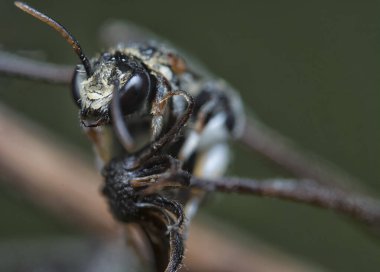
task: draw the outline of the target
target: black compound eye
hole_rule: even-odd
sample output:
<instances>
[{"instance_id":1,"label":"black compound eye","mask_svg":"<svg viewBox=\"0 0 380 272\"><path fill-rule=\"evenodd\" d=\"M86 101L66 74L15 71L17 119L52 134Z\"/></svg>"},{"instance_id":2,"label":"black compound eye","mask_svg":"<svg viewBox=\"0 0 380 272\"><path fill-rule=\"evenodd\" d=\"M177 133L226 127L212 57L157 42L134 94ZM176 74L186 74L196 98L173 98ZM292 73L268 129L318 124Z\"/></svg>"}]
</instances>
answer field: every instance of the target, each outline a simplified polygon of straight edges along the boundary
<instances>
[{"instance_id":1,"label":"black compound eye","mask_svg":"<svg viewBox=\"0 0 380 272\"><path fill-rule=\"evenodd\" d=\"M81 70L77 67L75 70L71 83L72 98L79 108L81 107L80 86L80 83L84 80L86 79L86 74Z\"/></svg>"},{"instance_id":2,"label":"black compound eye","mask_svg":"<svg viewBox=\"0 0 380 272\"><path fill-rule=\"evenodd\" d=\"M120 106L122 111L124 115L130 114L134 112L142 105L144 101L147 97L150 89L150 78L147 72L144 71L140 72L136 72L125 84L119 91L120 102Z\"/></svg>"}]
</instances>

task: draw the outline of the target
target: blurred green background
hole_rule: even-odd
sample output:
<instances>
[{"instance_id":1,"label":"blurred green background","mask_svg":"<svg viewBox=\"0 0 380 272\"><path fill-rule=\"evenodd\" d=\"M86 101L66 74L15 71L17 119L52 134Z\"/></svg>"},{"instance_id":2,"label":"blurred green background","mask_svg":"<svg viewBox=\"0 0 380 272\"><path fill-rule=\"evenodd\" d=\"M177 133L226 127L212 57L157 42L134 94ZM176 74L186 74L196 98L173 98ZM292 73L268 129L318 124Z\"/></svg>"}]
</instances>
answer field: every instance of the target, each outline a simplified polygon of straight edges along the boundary
<instances>
[{"instance_id":1,"label":"blurred green background","mask_svg":"<svg viewBox=\"0 0 380 272\"><path fill-rule=\"evenodd\" d=\"M149 1L145 0L65 1L52 0L28 2L63 23L80 41L89 56L103 48L98 38L98 28L109 19L126 19L149 29L189 52L200 60L215 74L227 80L239 90L249 112L253 112L264 122L291 138L301 146L329 160L362 180L374 195L380 195L380 25L380 1L210 1ZM315 263L330 271L380 271L380 242L347 219L325 211L286 202L249 197L218 195L201 212L223 220L226 224L236 226L242 234L251 235L301 259ZM66 88L0 77L0 101L31 118L86 152L91 153L91 147L79 128L76 109ZM17 10L11 1L1 0L0 5L0 45L2 49L47 60L55 63L76 64L78 60L66 43L55 33L44 25ZM44 212L34 207L15 192L0 185L0 242L14 238L25 238L77 233ZM290 175L257 155L236 147L234 160L229 174L258 178L285 176Z\"/></svg>"}]
</instances>

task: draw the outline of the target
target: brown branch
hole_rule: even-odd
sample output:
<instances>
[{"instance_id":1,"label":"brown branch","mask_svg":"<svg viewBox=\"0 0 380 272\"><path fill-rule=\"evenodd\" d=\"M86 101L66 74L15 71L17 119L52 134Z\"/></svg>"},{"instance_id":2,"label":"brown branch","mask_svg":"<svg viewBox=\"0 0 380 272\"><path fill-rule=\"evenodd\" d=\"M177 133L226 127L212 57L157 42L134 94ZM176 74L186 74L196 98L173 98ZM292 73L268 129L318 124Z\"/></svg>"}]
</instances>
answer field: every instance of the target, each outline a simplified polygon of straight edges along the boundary
<instances>
[{"instance_id":1,"label":"brown branch","mask_svg":"<svg viewBox=\"0 0 380 272\"><path fill-rule=\"evenodd\" d=\"M115 235L117 227L109 212L105 201L101 198L97 199L99 195L99 186L101 182L101 177L96 170L84 164L80 155L66 147L62 147L58 152L46 132L42 134L33 132L33 125L28 125L10 112L1 107L0 112L0 176L7 179L1 181L8 181L10 185L21 191L34 202L64 219L90 232L111 235Z\"/></svg>"},{"instance_id":2,"label":"brown branch","mask_svg":"<svg viewBox=\"0 0 380 272\"><path fill-rule=\"evenodd\" d=\"M2 182L7 181L10 186L22 192L36 204L41 206L60 218L88 232L106 237L117 237L120 232L120 225L114 221L109 212L106 204L99 191L101 177L96 170L88 166L80 156L70 148L66 146L60 148L52 142L51 136L45 132L41 133L41 128L37 128L0 105L0 174ZM281 254L274 254L272 248L269 252L265 247L247 248L228 238L224 234L220 235L214 230L210 230L198 224L192 224L187 245L185 264L185 270L190 267L190 271L219 271L223 272L242 271L261 271L265 272L288 271L320 271ZM207 250L209 245L213 245L212 250Z\"/></svg>"},{"instance_id":3,"label":"brown branch","mask_svg":"<svg viewBox=\"0 0 380 272\"><path fill-rule=\"evenodd\" d=\"M344 171L311 153L303 151L291 140L272 129L257 119L252 117L248 117L244 132L240 139L240 142L252 150L262 155L298 177L304 179L310 179L322 184L336 187L338 188L353 189L357 190L361 183Z\"/></svg>"},{"instance_id":4,"label":"brown branch","mask_svg":"<svg viewBox=\"0 0 380 272\"><path fill-rule=\"evenodd\" d=\"M4 74L9 76L20 77L28 79L50 83L55 84L60 84L67 85L70 83L74 69L72 66L57 65L41 61L37 61L2 51L0 51L0 74Z\"/></svg>"},{"instance_id":5,"label":"brown branch","mask_svg":"<svg viewBox=\"0 0 380 272\"><path fill-rule=\"evenodd\" d=\"M215 180L209 180L197 178L192 178L192 186L212 191L217 191L229 193L235 193L255 195L281 199L308 204L335 211L346 215L352 218L365 223L374 228L380 229L380 201L368 197L346 192L326 186L321 185L315 182L309 180L301 181L286 179L279 179L259 181L251 179L227 178L222 178Z\"/></svg>"}]
</instances>

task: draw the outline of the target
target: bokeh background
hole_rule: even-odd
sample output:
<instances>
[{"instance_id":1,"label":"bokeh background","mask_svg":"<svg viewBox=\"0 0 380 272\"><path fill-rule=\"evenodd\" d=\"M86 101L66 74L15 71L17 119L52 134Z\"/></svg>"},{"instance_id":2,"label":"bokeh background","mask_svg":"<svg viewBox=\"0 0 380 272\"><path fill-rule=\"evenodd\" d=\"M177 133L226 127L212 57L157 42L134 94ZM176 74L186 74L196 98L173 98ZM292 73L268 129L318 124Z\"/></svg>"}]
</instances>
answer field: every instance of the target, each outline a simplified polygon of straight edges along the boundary
<instances>
[{"instance_id":1,"label":"bokeh background","mask_svg":"<svg viewBox=\"0 0 380 272\"><path fill-rule=\"evenodd\" d=\"M301 146L327 159L362 180L365 186L375 195L380 196L380 18L380 1L176 1L172 0L152 1L145 0L67 1L49 0L28 2L63 23L80 41L88 55L92 55L104 47L98 40L98 30L103 23L110 19L126 19L147 28L189 52L200 60L215 74L230 82L241 94L248 113L253 113L267 124L288 136ZM342 217L329 212L286 202L250 197L219 195L212 199L200 214L220 219L226 226L233 226L242 236L251 236L300 259L317 264L328 271L380 271L380 242L359 226ZM77 111L66 88L0 77L0 101L42 125L91 156L91 147L80 130L77 118ZM76 65L77 59L66 43L55 33L44 25L17 10L11 1L1 0L0 5L0 43L1 49L57 63ZM32 205L11 189L0 184L0 243L18 239L41 238L81 234ZM286 176L290 175L257 155L236 146L234 159L229 175L259 178Z\"/></svg>"}]
</instances>

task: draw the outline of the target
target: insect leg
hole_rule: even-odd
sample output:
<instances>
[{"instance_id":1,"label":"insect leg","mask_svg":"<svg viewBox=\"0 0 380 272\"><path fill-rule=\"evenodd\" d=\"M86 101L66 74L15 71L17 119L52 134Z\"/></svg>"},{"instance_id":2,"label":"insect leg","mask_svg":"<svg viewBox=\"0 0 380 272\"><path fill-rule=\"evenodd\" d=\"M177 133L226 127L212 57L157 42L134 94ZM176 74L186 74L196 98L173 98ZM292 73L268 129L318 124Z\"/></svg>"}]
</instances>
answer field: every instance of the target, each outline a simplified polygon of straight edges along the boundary
<instances>
[{"instance_id":1,"label":"insect leg","mask_svg":"<svg viewBox=\"0 0 380 272\"><path fill-rule=\"evenodd\" d=\"M171 228L175 228L180 229L185 219L182 206L177 202L175 201L168 200L167 198L160 196L155 196L152 198L148 197L149 201L149 203L151 203L170 212L175 216L175 221L176 221L173 225L167 226L170 228L167 230L171 230Z\"/></svg>"},{"instance_id":2,"label":"insect leg","mask_svg":"<svg viewBox=\"0 0 380 272\"><path fill-rule=\"evenodd\" d=\"M187 102L187 106L184 112L178 118L175 124L162 136L148 145L135 155L135 160L137 165L142 165L144 161L152 157L160 151L164 147L168 144L174 141L179 134L181 130L186 124L190 117L192 113L194 105L194 100L190 95L183 91L177 91L173 92L169 92L158 104L157 107L163 106L166 104L167 100L175 96L180 96L184 98Z\"/></svg>"},{"instance_id":3,"label":"insect leg","mask_svg":"<svg viewBox=\"0 0 380 272\"><path fill-rule=\"evenodd\" d=\"M138 169L134 170L134 178L130 181L130 185L137 190L140 187L145 187L139 194L146 195L155 193L161 190L176 187L188 187L190 182L190 174L187 172L182 170L180 161L174 158L169 155L162 155L158 156L155 156L147 161L141 166Z\"/></svg>"},{"instance_id":4,"label":"insect leg","mask_svg":"<svg viewBox=\"0 0 380 272\"><path fill-rule=\"evenodd\" d=\"M178 271L182 262L184 251L184 247L182 234L179 231L179 227L171 227L179 224L178 223L182 221L183 223L183 217L180 217L175 220L168 214L168 211L172 213L178 213L177 209L182 210L182 207L178 204L161 197L157 197L160 199L154 199L158 196L153 196L150 198L145 199L147 202L137 204L139 208L147 210L147 213L151 219L143 223L142 227L150 240L153 247L153 250L156 256L157 265L161 271L160 267L166 265L165 272L173 272ZM162 260L167 253L169 258L167 264L162 264ZM160 226L160 221L166 228L166 235ZM166 247L166 237L169 234L169 248ZM151 217L158 213L162 215L162 217Z\"/></svg>"},{"instance_id":5,"label":"insect leg","mask_svg":"<svg viewBox=\"0 0 380 272\"><path fill-rule=\"evenodd\" d=\"M124 121L124 117L120 104L120 94L119 92L120 84L119 80L115 80L114 84L113 98L111 104L111 111L112 119L115 130L115 132L118 138L125 149L125 150L129 152L133 148L134 144L134 142L127 125Z\"/></svg>"}]
</instances>

